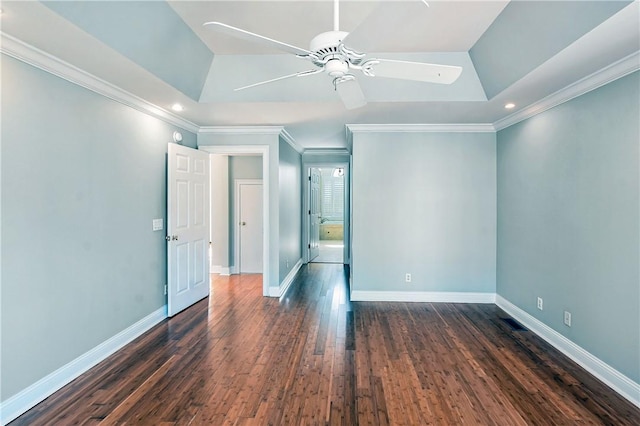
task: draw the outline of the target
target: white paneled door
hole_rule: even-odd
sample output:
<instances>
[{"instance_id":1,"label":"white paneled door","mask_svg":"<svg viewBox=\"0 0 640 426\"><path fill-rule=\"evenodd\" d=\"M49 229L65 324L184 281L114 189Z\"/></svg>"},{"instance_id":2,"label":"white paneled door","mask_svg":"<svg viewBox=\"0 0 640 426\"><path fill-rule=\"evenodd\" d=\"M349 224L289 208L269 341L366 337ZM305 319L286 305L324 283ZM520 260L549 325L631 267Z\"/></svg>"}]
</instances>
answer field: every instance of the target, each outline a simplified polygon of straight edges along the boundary
<instances>
[{"instance_id":1,"label":"white paneled door","mask_svg":"<svg viewBox=\"0 0 640 426\"><path fill-rule=\"evenodd\" d=\"M309 185L309 193L310 197L309 202L309 247L309 263L319 255L320 228L319 230L321 216L320 199L320 170L316 168L310 168Z\"/></svg>"},{"instance_id":2,"label":"white paneled door","mask_svg":"<svg viewBox=\"0 0 640 426\"><path fill-rule=\"evenodd\" d=\"M167 232L168 256L168 316L174 315L209 295L209 269L208 252L209 230L209 153L174 144L168 144Z\"/></svg>"},{"instance_id":3,"label":"white paneled door","mask_svg":"<svg viewBox=\"0 0 640 426\"><path fill-rule=\"evenodd\" d=\"M236 181L236 191L238 203L237 207L238 217L238 251L239 273L262 273L263 269L263 192L262 181L258 180L239 180Z\"/></svg>"}]
</instances>

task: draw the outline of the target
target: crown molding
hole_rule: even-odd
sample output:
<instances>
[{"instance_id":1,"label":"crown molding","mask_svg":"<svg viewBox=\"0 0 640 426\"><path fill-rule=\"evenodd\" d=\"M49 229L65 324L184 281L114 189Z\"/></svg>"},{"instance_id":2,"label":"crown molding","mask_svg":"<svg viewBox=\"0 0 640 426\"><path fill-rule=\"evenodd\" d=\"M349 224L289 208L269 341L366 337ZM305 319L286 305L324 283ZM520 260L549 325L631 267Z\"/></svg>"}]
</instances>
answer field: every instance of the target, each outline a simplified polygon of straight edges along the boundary
<instances>
[{"instance_id":1,"label":"crown molding","mask_svg":"<svg viewBox=\"0 0 640 426\"><path fill-rule=\"evenodd\" d=\"M304 148L297 144L294 139L284 127L283 127L280 133L280 135L284 141L285 140L298 154L302 154L304 152Z\"/></svg>"},{"instance_id":2,"label":"crown molding","mask_svg":"<svg viewBox=\"0 0 640 426\"><path fill-rule=\"evenodd\" d=\"M249 134L260 135L278 135L300 154L304 151L304 148L297 144L295 140L283 126L203 126L198 129L198 134L240 134L245 135Z\"/></svg>"},{"instance_id":3,"label":"crown molding","mask_svg":"<svg viewBox=\"0 0 640 426\"><path fill-rule=\"evenodd\" d=\"M196 124L161 108L137 96L47 53L16 38L0 31L0 52L82 87L137 110L188 131L197 132L199 128Z\"/></svg>"},{"instance_id":4,"label":"crown molding","mask_svg":"<svg viewBox=\"0 0 640 426\"><path fill-rule=\"evenodd\" d=\"M246 134L279 135L284 130L283 126L203 126L198 129L198 133L203 134Z\"/></svg>"},{"instance_id":5,"label":"crown molding","mask_svg":"<svg viewBox=\"0 0 640 426\"><path fill-rule=\"evenodd\" d=\"M538 101L519 111L495 122L493 125L497 131L518 123L591 91L627 75L640 69L640 52L636 52L593 73Z\"/></svg>"},{"instance_id":6,"label":"crown molding","mask_svg":"<svg viewBox=\"0 0 640 426\"><path fill-rule=\"evenodd\" d=\"M312 148L304 150L304 156L312 156L333 155L350 155L349 150L345 148Z\"/></svg>"},{"instance_id":7,"label":"crown molding","mask_svg":"<svg viewBox=\"0 0 640 426\"><path fill-rule=\"evenodd\" d=\"M347 124L347 138L350 139L354 133L384 133L388 132L399 133L406 133L445 132L449 133L454 132L483 133L491 133L495 132L494 124L486 123L469 124L462 123L458 124Z\"/></svg>"}]
</instances>

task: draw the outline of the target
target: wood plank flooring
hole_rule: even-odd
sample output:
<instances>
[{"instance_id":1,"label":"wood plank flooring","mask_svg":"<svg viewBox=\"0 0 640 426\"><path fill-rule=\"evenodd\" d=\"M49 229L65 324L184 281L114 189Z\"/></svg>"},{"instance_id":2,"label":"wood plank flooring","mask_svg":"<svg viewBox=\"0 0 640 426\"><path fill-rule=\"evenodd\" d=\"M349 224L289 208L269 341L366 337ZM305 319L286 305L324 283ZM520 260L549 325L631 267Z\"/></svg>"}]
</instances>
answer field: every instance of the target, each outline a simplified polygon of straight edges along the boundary
<instances>
[{"instance_id":1,"label":"wood plank flooring","mask_svg":"<svg viewBox=\"0 0 640 426\"><path fill-rule=\"evenodd\" d=\"M285 298L280 301L262 297L261 275L213 276L212 297L165 321L14 421L12 425L132 424L153 425L468 425L548 425L583 424L640 425L640 411L529 331L515 331L501 319L508 316L494 305L409 303L349 303L348 286L343 265L311 264L303 267Z\"/></svg>"}]
</instances>

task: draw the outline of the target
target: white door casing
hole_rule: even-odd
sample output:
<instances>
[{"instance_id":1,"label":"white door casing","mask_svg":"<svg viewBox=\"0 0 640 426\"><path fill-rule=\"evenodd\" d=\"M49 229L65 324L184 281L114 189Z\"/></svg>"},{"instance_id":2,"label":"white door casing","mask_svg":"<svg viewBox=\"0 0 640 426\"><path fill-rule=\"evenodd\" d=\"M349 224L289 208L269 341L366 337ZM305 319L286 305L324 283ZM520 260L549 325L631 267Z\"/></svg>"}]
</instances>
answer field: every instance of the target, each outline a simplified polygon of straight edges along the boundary
<instances>
[{"instance_id":1,"label":"white door casing","mask_svg":"<svg viewBox=\"0 0 640 426\"><path fill-rule=\"evenodd\" d=\"M309 219L309 241L308 245L309 255L309 262L310 262L319 255L320 225L321 214L320 207L320 199L321 195L320 188L320 179L321 177L319 168L310 168L309 183L309 209L308 213Z\"/></svg>"},{"instance_id":2,"label":"white door casing","mask_svg":"<svg viewBox=\"0 0 640 426\"><path fill-rule=\"evenodd\" d=\"M168 147L167 225L168 281L168 315L172 316L209 295L209 267L208 252L209 228L209 153L170 143Z\"/></svg>"},{"instance_id":3,"label":"white door casing","mask_svg":"<svg viewBox=\"0 0 640 426\"><path fill-rule=\"evenodd\" d=\"M263 188L261 180L245 179L237 179L235 183L236 193L236 227L235 250L237 267L238 273L262 273L263 267L263 258L262 254L263 238L263 226L262 222L263 208Z\"/></svg>"},{"instance_id":4,"label":"white door casing","mask_svg":"<svg viewBox=\"0 0 640 426\"><path fill-rule=\"evenodd\" d=\"M263 296L270 296L270 289L275 288L278 284L277 278L271 276L272 266L271 268L270 245L270 228L271 224L270 215L270 211L273 206L270 197L270 189L271 159L269 145L204 145L198 148L213 154L230 155L243 155L252 154L262 156L263 172L262 178L263 186L263 237L263 275L262 279L263 283ZM270 287L272 283L275 287Z\"/></svg>"}]
</instances>

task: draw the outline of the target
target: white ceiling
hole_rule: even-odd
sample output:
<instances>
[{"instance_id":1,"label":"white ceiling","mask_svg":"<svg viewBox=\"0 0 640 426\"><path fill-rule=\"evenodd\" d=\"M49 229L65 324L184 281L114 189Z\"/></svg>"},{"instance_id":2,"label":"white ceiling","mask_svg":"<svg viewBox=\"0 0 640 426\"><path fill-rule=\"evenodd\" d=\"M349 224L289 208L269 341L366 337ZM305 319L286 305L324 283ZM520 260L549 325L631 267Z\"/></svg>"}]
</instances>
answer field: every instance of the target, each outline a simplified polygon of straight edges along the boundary
<instances>
[{"instance_id":1,"label":"white ceiling","mask_svg":"<svg viewBox=\"0 0 640 426\"><path fill-rule=\"evenodd\" d=\"M288 54L266 50L253 44L217 34L201 24L207 21L216 20L304 48L316 34L333 29L333 1L170 1L170 6L215 55L207 83L199 100L192 99L118 51L38 2L3 2L2 31L82 69L164 109L178 101L186 107L181 116L200 126L283 125L302 147L346 147L344 124L400 124L493 123L513 113L503 108L508 100L517 104L516 111L638 50L640 35L639 5L636 1L590 31L489 100L485 97L467 53L506 6L507 1L429 1L429 8L419 0L378 2L342 0L340 8L340 29L352 32L348 40L350 46L378 56L388 53L397 57L442 59L441 63L461 63L466 69L458 85L443 86L383 79L362 78L363 90L369 99L368 106L357 110L347 111L334 93L326 75L283 81L252 90L232 92L238 84L255 82L307 69L313 66Z\"/></svg>"},{"instance_id":2,"label":"white ceiling","mask_svg":"<svg viewBox=\"0 0 640 426\"><path fill-rule=\"evenodd\" d=\"M380 2L374 1L354 1L342 0L339 5L339 30L352 33L348 45L365 52L467 52L507 4L509 0L489 1L431 1L428 8L421 0ZM234 54L257 54L282 53L275 50L267 50L254 44L216 33L209 28L203 27L203 19L218 21L303 48L308 49L310 40L319 33L333 30L334 1L236 1L232 2L218 1L199 2L189 1L169 1L171 6L215 54L225 55Z\"/></svg>"}]
</instances>

